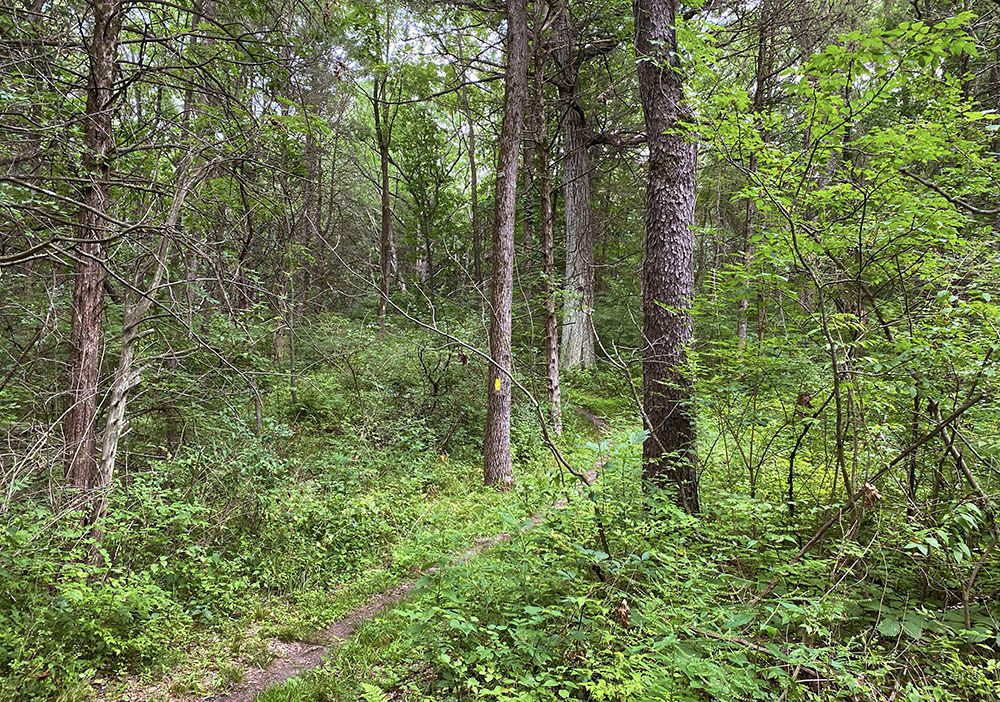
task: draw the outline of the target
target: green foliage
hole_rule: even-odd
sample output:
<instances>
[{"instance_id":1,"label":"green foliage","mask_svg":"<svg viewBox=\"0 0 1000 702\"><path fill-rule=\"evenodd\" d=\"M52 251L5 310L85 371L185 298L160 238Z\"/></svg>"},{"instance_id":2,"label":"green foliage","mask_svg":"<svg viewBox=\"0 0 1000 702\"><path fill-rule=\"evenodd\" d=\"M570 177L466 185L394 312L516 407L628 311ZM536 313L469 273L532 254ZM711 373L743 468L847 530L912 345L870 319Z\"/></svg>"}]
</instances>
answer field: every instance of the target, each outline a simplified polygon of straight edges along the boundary
<instances>
[{"instance_id":1,"label":"green foliage","mask_svg":"<svg viewBox=\"0 0 1000 702\"><path fill-rule=\"evenodd\" d=\"M628 379L623 373L612 370L589 369L562 374L561 383L570 408L579 407L602 419L626 417L638 412ZM633 378L634 387L641 397L641 378ZM593 429L589 422L583 419L583 424Z\"/></svg>"},{"instance_id":2,"label":"green foliage","mask_svg":"<svg viewBox=\"0 0 1000 702\"><path fill-rule=\"evenodd\" d=\"M6 594L0 605L0 697L27 700L54 698L61 689L71 696L85 696L89 679L156 669L177 660L176 647L247 616L276 597L290 600L294 625L275 629L280 636L306 637L364 599L365 589L339 604L328 593L338 585L356 580L366 587L383 588L470 542L479 529L498 530L500 514L486 506L501 497L482 490L479 464L461 459L479 430L480 414L466 410L480 390L480 367L461 362L453 349L425 350L426 337L394 335L383 339L342 319L327 320L315 337L324 342L302 350L304 360L315 354L334 361L321 372L299 377L298 401L292 404L286 389L273 388L266 397L265 434L256 438L243 424L209 413L191 418L203 427L221 429L215 440L129 470L101 522L103 563L95 564L89 553L94 540L82 524L83 514L55 511L44 492L28 492L6 511L0 532L0 585ZM514 430L519 476L526 482L546 464L534 419L518 404ZM522 510L539 499L520 488L513 509ZM234 677L240 668L220 662L220 679ZM219 325L219 339L238 339L232 327ZM264 363L251 347L244 358L248 366Z\"/></svg>"},{"instance_id":3,"label":"green foliage","mask_svg":"<svg viewBox=\"0 0 1000 702\"><path fill-rule=\"evenodd\" d=\"M986 608L974 604L971 611L975 633L965 628L961 609L933 597L913 597L923 573L911 566L909 553L885 535L891 516L879 517L874 527L886 540L873 554L869 539L839 541L828 550L787 565L799 546L797 526L784 524L783 509L743 495L717 496L697 519L679 512L668 493L642 491L635 466L644 433L618 432L610 440L576 448L573 462L603 460L602 479L594 489L612 552L601 550L592 502L575 490L565 509L547 511L545 520L471 560L452 564L424 577L417 595L365 629L336 652L330 667L267 693L264 700L421 699L615 700L816 699L887 699L893 694L916 700L976 700L996 692L995 656L1000 625ZM959 532L977 528L976 509L954 508ZM778 572L782 586L758 603L751 599ZM852 587L829 589L830 574L851 579ZM910 682L910 671L920 669L923 682L919 688ZM861 580L853 575L867 563L875 564ZM979 646L973 666L966 647ZM807 679L823 679L820 691Z\"/></svg>"},{"instance_id":4,"label":"green foliage","mask_svg":"<svg viewBox=\"0 0 1000 702\"><path fill-rule=\"evenodd\" d=\"M479 349L487 346L481 281L471 281L471 208L488 219L497 82L474 66L494 63L498 27L481 10L357 2L286 8L245 1L227 5L216 22L173 6L124 8L112 166L99 394L121 354L127 305L160 230L170 232L165 285L143 327L126 432L97 540L59 468L65 362L73 302L66 267L74 262L82 170L88 9L63 3L0 15L8 59L2 86L5 177L0 324L0 473L0 699L89 699L100 682L155 675L179 664L168 694L207 693L270 661L267 639L321 641L323 627L401 581L422 576L413 598L366 627L334 654L329 667L264 694L264 700L939 700L990 700L1000 696L997 524L1000 448L996 185L1000 180L994 27L988 14L889 23L911 11L905 4L775 20L770 2L749 3L737 14L704 10L677 22L693 137L700 143L692 371L696 384L701 515L681 514L668 491L641 485L640 266L644 192L635 185L645 153L613 145L641 132L627 5L572 7L580 41L602 56L581 67L584 118L594 129L592 184L597 255L594 321L602 346L598 368L562 375L566 436L556 440L573 467L599 475L586 489L552 466L532 404L515 397L511 430L517 488L508 496L480 489L486 366L469 348L394 315L378 326L369 276L379 269L378 145L388 147L396 257L390 283L392 304ZM520 186L514 353L519 381L545 395L539 312L544 280L538 269L536 192ZM479 132L480 201L467 199L469 120ZM203 167L175 225L162 225L182 176ZM943 431L927 435L940 419L980 394L982 398ZM203 668L188 669L183 650L212 653ZM40 245L38 259L9 265L7 257ZM470 546L503 531L507 537L471 557ZM556 196L557 258L565 254L559 225L565 198ZM554 104L566 87L549 84L540 93ZM559 181L558 138L551 153Z\"/></svg>"}]
</instances>

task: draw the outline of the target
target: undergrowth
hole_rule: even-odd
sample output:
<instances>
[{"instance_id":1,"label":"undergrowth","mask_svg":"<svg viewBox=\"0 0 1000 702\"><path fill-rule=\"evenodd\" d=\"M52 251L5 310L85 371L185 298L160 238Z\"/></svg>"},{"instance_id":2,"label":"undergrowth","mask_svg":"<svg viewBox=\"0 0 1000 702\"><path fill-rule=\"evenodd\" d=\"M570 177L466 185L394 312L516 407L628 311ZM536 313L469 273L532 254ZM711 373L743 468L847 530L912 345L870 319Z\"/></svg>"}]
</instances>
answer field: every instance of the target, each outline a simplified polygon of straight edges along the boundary
<instances>
[{"instance_id":1,"label":"undergrowth","mask_svg":"<svg viewBox=\"0 0 1000 702\"><path fill-rule=\"evenodd\" d=\"M248 669L270 663L269 640L321 642L331 622L402 581L420 578L413 595L333 650L324 668L263 693L264 702L497 699L508 700L986 700L1000 695L1000 631L991 599L999 581L988 566L977 575L976 596L963 597L963 584L988 553L982 535L990 520L972 501L942 504L934 525L906 513L902 491L891 485L804 557L795 559L800 547L839 504L824 505L823 443L811 435L798 446L794 501L781 478L798 425L768 423L763 399L739 420L768 446L748 476L734 426L713 422L721 407L746 390L703 381L699 453L714 470L703 471L703 513L684 515L665 491L641 489L641 442L628 379L614 373L589 371L565 376L563 454L580 473L596 465L598 480L592 489L581 488L549 458L530 406L516 404L512 429L517 488L507 496L482 488L479 458L483 367L436 338L385 337L335 318L323 321L303 355L294 395L283 377L266 388L261 435L215 411L198 416L196 437L170 455L156 436L138 437L108 511L99 548L78 514L64 509L44 471L25 481L3 509L0 541L0 698L15 700L113 700L155 682L159 699L210 694L242 679ZM479 540L504 531L513 536L468 559L461 556ZM594 414L608 421L603 435L595 435ZM775 589L756 598L777 577Z\"/></svg>"},{"instance_id":2,"label":"undergrowth","mask_svg":"<svg viewBox=\"0 0 1000 702\"><path fill-rule=\"evenodd\" d=\"M325 668L264 693L262 702L500 699L505 700L770 700L841 699L864 700L988 700L1000 694L997 613L984 602L971 606L972 627L967 629L958 603L925 587L923 597L900 595L919 591L927 560L917 550L905 548L910 535L888 536L891 521L873 513L860 540L831 540L829 547L789 565L798 549L799 527L760 501L737 494L715 493L702 514L694 518L679 511L664 491L643 492L637 470L642 434L632 430L577 450L577 460L607 458L595 493L612 552L602 550L592 501L578 489L565 510L549 510L544 522L476 558L425 576L415 596L369 626L333 654ZM782 582L760 603L754 597L778 573ZM872 547L874 532L881 531L885 545ZM813 526L816 514L801 520Z\"/></svg>"},{"instance_id":3,"label":"undergrowth","mask_svg":"<svg viewBox=\"0 0 1000 702\"><path fill-rule=\"evenodd\" d=\"M295 400L287 386L274 384L265 398L264 431L259 437L245 425L208 411L199 418L199 438L170 455L149 436L147 452L161 457L133 459L112 495L100 543L82 526L85 514L66 509L43 472L26 481L0 517L0 700L20 700L114 698L120 691L166 676L162 696L204 692L242 677L242 668L268 663L267 639L307 640L367 599L486 536L491 536L535 510L550 478L538 434L525 411L515 418L514 438L520 486L508 496L484 490L472 432L480 420L472 399L482 368L459 361L453 350L420 351L411 337L376 340L374 331L348 330L341 319L323 323L329 342L311 350L325 362L299 377Z\"/></svg>"}]
</instances>

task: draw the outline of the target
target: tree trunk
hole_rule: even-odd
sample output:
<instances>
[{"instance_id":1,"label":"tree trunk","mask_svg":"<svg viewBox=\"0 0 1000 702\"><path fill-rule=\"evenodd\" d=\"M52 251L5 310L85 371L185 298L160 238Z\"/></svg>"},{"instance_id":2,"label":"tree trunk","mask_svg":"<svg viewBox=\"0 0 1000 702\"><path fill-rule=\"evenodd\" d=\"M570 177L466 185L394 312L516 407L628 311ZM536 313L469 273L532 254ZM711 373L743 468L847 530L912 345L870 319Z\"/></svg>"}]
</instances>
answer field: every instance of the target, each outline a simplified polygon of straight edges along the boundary
<instances>
[{"instance_id":1,"label":"tree trunk","mask_svg":"<svg viewBox=\"0 0 1000 702\"><path fill-rule=\"evenodd\" d=\"M381 211L380 238L380 286L379 321L380 331L385 329L390 283L392 272L392 213L389 175L390 145L390 130L383 107L386 87L386 81L383 79L377 88L372 102L374 114L376 138L380 161L380 189Z\"/></svg>"},{"instance_id":2,"label":"tree trunk","mask_svg":"<svg viewBox=\"0 0 1000 702\"><path fill-rule=\"evenodd\" d=\"M523 156L522 161L523 184L522 189L522 203L523 211L521 215L522 226L521 255L518 259L519 283L524 295L528 298L532 297L530 277L524 274L531 269L530 254L532 250L536 221L536 206L534 195L536 189L535 176L536 160L535 145L535 136L538 126L537 120L541 118L529 100L526 90L523 132L525 137L522 141ZM537 47L542 29L541 23L535 23L529 32L529 46Z\"/></svg>"},{"instance_id":3,"label":"tree trunk","mask_svg":"<svg viewBox=\"0 0 1000 702\"><path fill-rule=\"evenodd\" d=\"M475 282L477 287L481 285L482 279L481 228L479 218L478 191L478 181L475 151L475 127L470 113L468 120L469 128L468 153L470 172L472 231Z\"/></svg>"},{"instance_id":4,"label":"tree trunk","mask_svg":"<svg viewBox=\"0 0 1000 702\"><path fill-rule=\"evenodd\" d=\"M478 178L475 152L476 148L476 136L474 123L466 100L465 103L469 128L468 143L468 156L470 172L470 199L471 219L475 283L478 289L482 282L481 228L479 218L478 193Z\"/></svg>"},{"instance_id":5,"label":"tree trunk","mask_svg":"<svg viewBox=\"0 0 1000 702\"><path fill-rule=\"evenodd\" d=\"M684 510L692 513L698 510L693 382L687 360L687 349L692 338L693 253L694 249L693 225L697 147L688 141L678 122L686 118L675 28L675 0L635 0L634 7L638 81L649 145L645 243L641 277L644 325L643 350L643 405L650 434L644 444L644 476L654 483L675 483L678 503Z\"/></svg>"},{"instance_id":6,"label":"tree trunk","mask_svg":"<svg viewBox=\"0 0 1000 702\"><path fill-rule=\"evenodd\" d=\"M512 368L511 345L514 243L517 175L527 78L528 54L526 0L507 0L507 63L503 117L498 151L492 262L490 345L490 363L488 373L488 399L484 446L484 480L487 485L496 485L502 490L508 490L514 484L510 448L511 381L510 374Z\"/></svg>"},{"instance_id":7,"label":"tree trunk","mask_svg":"<svg viewBox=\"0 0 1000 702\"><path fill-rule=\"evenodd\" d=\"M97 547L103 536L99 521L106 511L113 479L118 449L127 425L125 410L131 391L140 381L142 370L135 368L138 341L145 335L140 327L153 303L166 272L169 246L176 234L184 202L192 186L200 177L200 171L193 174L183 174L165 221L163 234L153 253L153 274L146 293L137 296L129 292L126 299L121 342L121 352L107 403L108 411L105 424L99 468L94 486L97 498L88 521L94 526L92 534L94 542L90 552L91 562L98 562L100 553ZM133 284L136 289L144 288L141 273Z\"/></svg>"},{"instance_id":8,"label":"tree trunk","mask_svg":"<svg viewBox=\"0 0 1000 702\"><path fill-rule=\"evenodd\" d=\"M296 292L294 282L294 274L289 274L289 293L286 305L286 328L288 336L289 366L289 382L290 400L293 407L297 407L298 403L297 390L297 376L295 346L295 328L294 324L295 310L295 296Z\"/></svg>"},{"instance_id":9,"label":"tree trunk","mask_svg":"<svg viewBox=\"0 0 1000 702\"><path fill-rule=\"evenodd\" d=\"M476 135L475 124L469 102L466 84L468 79L465 68L464 45L462 35L458 34L458 57L462 67L462 85L460 96L468 130L467 153L470 172L470 203L472 232L474 282L477 290L482 282L481 230L479 218L478 197L478 177L476 161Z\"/></svg>"},{"instance_id":10,"label":"tree trunk","mask_svg":"<svg viewBox=\"0 0 1000 702\"><path fill-rule=\"evenodd\" d=\"M755 131L759 132L762 143L766 146L768 135L762 122L763 112L770 102L769 91L769 83L770 75L773 70L773 29L775 19L770 11L771 3L767 0L760 5L760 16L758 22L758 36L754 83L754 95L752 109L752 118L755 124ZM744 285L749 286L754 257L754 239L758 224L758 215L755 198L749 197L746 202L745 225L742 256L745 278ZM737 320L737 334L740 347L745 347L747 335L749 299L748 294L744 292L739 302ZM755 148L750 153L748 168L750 173L755 174L758 168L758 155ZM763 323L758 323L758 335L763 334ZM762 308L762 302L758 297L758 305Z\"/></svg>"},{"instance_id":11,"label":"tree trunk","mask_svg":"<svg viewBox=\"0 0 1000 702\"><path fill-rule=\"evenodd\" d=\"M426 272L425 282L427 290L428 297L433 305L434 300L434 291L436 274L433 253L433 246L432 223L427 221L427 217L422 213L420 217L419 227L424 245Z\"/></svg>"},{"instance_id":12,"label":"tree trunk","mask_svg":"<svg viewBox=\"0 0 1000 702\"><path fill-rule=\"evenodd\" d=\"M556 296L557 292L554 250L554 228L551 192L551 180L548 145L548 133L544 105L544 79L545 52L539 50L536 54L536 64L534 107L536 131L534 137L538 168L540 211L542 230L543 270L545 281L545 332L547 383L548 398L552 414L553 434L562 435L562 420L559 378L559 355L558 322L556 312Z\"/></svg>"},{"instance_id":13,"label":"tree trunk","mask_svg":"<svg viewBox=\"0 0 1000 702\"><path fill-rule=\"evenodd\" d=\"M993 40L996 47L989 73L989 83L988 88L995 110L1000 110L1000 13L998 13L994 22ZM994 157L1000 160L1000 131L995 131L990 150L998 156ZM992 228L994 235L1000 235L1000 214L994 217Z\"/></svg>"},{"instance_id":14,"label":"tree trunk","mask_svg":"<svg viewBox=\"0 0 1000 702\"><path fill-rule=\"evenodd\" d=\"M567 369L585 368L594 364L595 358L592 313L594 298L594 235L592 223L590 165L586 124L579 81L579 72L582 61L574 46L575 38L567 2L563 1L558 5L555 26L555 49L553 53L558 69L555 79L561 103L561 133L564 151L562 169L565 219L566 259L565 286L568 293L564 305L564 326L562 342L562 366Z\"/></svg>"},{"instance_id":15,"label":"tree trunk","mask_svg":"<svg viewBox=\"0 0 1000 702\"><path fill-rule=\"evenodd\" d=\"M65 476L69 486L83 491L92 487L96 477L96 419L100 356L102 304L105 274L104 261L108 231L105 215L108 209L110 164L106 157L112 145L112 127L116 95L114 90L120 25L119 0L94 0L93 35L87 46L90 70L88 80L83 159L88 181L82 192L82 206L79 213L79 236L82 242L77 245L73 305L68 363L68 406L64 422L65 454Z\"/></svg>"},{"instance_id":16,"label":"tree trunk","mask_svg":"<svg viewBox=\"0 0 1000 702\"><path fill-rule=\"evenodd\" d=\"M202 257L210 248L205 244L212 238L203 226L191 233L194 240L184 252L185 298L187 305L186 316L189 339L195 334L195 314L200 310L202 314L202 319L206 324L212 312L206 298L210 297L199 280L201 276ZM190 30L193 36L190 40L190 48L204 56L208 55L210 46L215 42L210 33L203 35L197 29L203 21L214 22L217 15L216 1L212 0L196 0L192 13ZM192 119L204 118L205 108L212 102L211 91L197 91L195 84L190 84L185 92L183 111L184 130L197 129L199 134L204 133L205 127L198 124L192 125ZM244 296L240 289L238 299L243 300Z\"/></svg>"}]
</instances>

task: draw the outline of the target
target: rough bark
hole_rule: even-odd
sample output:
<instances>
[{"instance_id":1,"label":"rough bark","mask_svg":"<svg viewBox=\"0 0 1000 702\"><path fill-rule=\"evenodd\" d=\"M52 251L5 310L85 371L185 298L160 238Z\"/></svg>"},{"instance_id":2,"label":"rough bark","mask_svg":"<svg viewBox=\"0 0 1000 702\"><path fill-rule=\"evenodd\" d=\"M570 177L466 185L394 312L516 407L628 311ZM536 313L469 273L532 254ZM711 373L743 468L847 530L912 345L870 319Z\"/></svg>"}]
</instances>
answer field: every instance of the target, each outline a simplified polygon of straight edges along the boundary
<instances>
[{"instance_id":1,"label":"rough bark","mask_svg":"<svg viewBox=\"0 0 1000 702\"><path fill-rule=\"evenodd\" d=\"M102 295L105 279L104 260L108 233L106 214L108 210L110 165L107 156L112 144L112 128L116 97L115 88L120 20L119 0L94 0L93 34L87 43L90 70L88 78L83 159L87 180L82 193L82 205L78 217L79 238L83 241L77 245L68 367L67 409L64 421L65 456L64 465L67 485L84 491L92 487L96 477L96 421L101 339Z\"/></svg>"},{"instance_id":2,"label":"rough bark","mask_svg":"<svg viewBox=\"0 0 1000 702\"><path fill-rule=\"evenodd\" d=\"M672 0L635 0L634 5L638 81L649 145L645 245L642 265L643 343L643 406L650 434L644 444L644 476L655 484L673 483L677 490L677 504L690 513L698 510L693 382L688 365L687 350L692 338L691 308L693 291L693 226L697 148L680 129L685 113L675 28L676 3Z\"/></svg>"},{"instance_id":3,"label":"rough bark","mask_svg":"<svg viewBox=\"0 0 1000 702\"><path fill-rule=\"evenodd\" d=\"M522 255L518 259L519 272L527 272L531 267L529 252L533 251L534 232L537 222L536 204L533 198L536 188L535 168L536 168L535 137L538 127L539 116L536 112L533 102L526 97L526 103L523 130L524 134L522 166L523 176L523 204L521 240ZM531 296L531 276L519 275L519 281L525 295ZM529 44L534 47L537 43L537 37L533 32L529 36ZM536 24L534 32L540 32L540 27Z\"/></svg>"},{"instance_id":4,"label":"rough bark","mask_svg":"<svg viewBox=\"0 0 1000 702\"><path fill-rule=\"evenodd\" d=\"M490 343L490 363L488 371L488 393L487 416L484 440L484 480L487 485L496 485L503 490L510 489L514 479L510 452L511 374L511 341L515 220L517 176L527 79L528 54L526 0L506 0L507 30L506 45L507 63L503 116L498 151L493 232Z\"/></svg>"},{"instance_id":5,"label":"rough bark","mask_svg":"<svg viewBox=\"0 0 1000 702\"><path fill-rule=\"evenodd\" d=\"M584 58L575 46L576 37L566 2L560 2L556 9L554 58L558 70L554 78L559 94L561 109L561 135L563 146L562 178L565 218L566 255L565 286L568 294L564 305L564 323L561 354L562 366L567 369L584 368L594 365L595 357L592 312L594 300L594 236L591 203L590 163L587 127L580 88L579 71Z\"/></svg>"},{"instance_id":6,"label":"rough bark","mask_svg":"<svg viewBox=\"0 0 1000 702\"><path fill-rule=\"evenodd\" d=\"M546 52L539 48L535 55L534 97L533 110L535 117L534 150L537 160L539 199L539 212L541 224L543 263L543 272L545 280L545 310L544 321L545 331L547 391L552 419L553 433L557 435L563 434L559 372L559 352L558 321L556 311L556 299L557 291L554 249L554 229L551 187L551 171L549 153L547 121L545 117L544 94ZM541 47L540 38L536 39Z\"/></svg>"}]
</instances>

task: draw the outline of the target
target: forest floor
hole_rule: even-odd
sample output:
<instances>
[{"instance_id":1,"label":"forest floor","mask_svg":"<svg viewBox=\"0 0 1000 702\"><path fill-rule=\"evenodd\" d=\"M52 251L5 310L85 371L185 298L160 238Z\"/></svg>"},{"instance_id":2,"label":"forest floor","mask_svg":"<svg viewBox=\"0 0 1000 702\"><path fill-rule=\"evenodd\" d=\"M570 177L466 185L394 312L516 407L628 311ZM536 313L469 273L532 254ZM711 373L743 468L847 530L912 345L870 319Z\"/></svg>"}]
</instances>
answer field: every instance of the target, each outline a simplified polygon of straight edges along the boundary
<instances>
[{"instance_id":1,"label":"forest floor","mask_svg":"<svg viewBox=\"0 0 1000 702\"><path fill-rule=\"evenodd\" d=\"M406 597L417 585L419 579L411 579L376 595L322 632L319 638L327 643L313 645L301 642L287 644L274 639L269 644L282 653L267 668L250 672L243 683L214 698L220 702L249 702L266 689L321 665L327 651L352 636L360 625ZM510 532L502 532L493 537L479 541L458 556L456 562L464 563L497 544L511 539ZM525 531L543 522L545 516L544 512L537 512L521 529ZM585 476L589 486L596 478L600 464L596 464ZM566 498L561 498L552 505L554 509L565 509ZM432 566L421 572L421 576L435 572L440 566Z\"/></svg>"},{"instance_id":2,"label":"forest floor","mask_svg":"<svg viewBox=\"0 0 1000 702\"><path fill-rule=\"evenodd\" d=\"M258 626L253 625L241 636L245 640L258 639L257 647L246 652L234 650L229 664L215 665L215 672L184 666L172 671L166 679L144 685L133 679L101 696L105 702L158 702L165 700L184 702L211 700L218 702L251 702L265 691L309 671L321 667L328 654L354 635L362 624L402 601L418 586L420 578L438 571L443 565L435 564L416 571L413 576L367 595L366 599L331 624L319 630L293 636L284 631L281 635L262 637ZM451 554L447 565L464 564L497 544L510 541L512 531L504 530L490 537L478 538L468 548ZM548 511L564 509L573 492L579 494L583 481L576 483L548 507L535 512L519 526L524 533L542 523ZM577 410L598 436L604 435L609 426L607 421L578 406ZM593 485L607 458L598 458L584 477L587 486ZM204 657L196 646L189 656L192 662ZM213 638L208 645L220 643ZM188 681L186 687L182 682L186 677Z\"/></svg>"},{"instance_id":3,"label":"forest floor","mask_svg":"<svg viewBox=\"0 0 1000 702\"><path fill-rule=\"evenodd\" d=\"M374 595L369 601L353 610L321 633L318 638L326 643L312 644L305 642L282 642L273 638L269 643L269 648L279 656L265 668L248 672L244 682L213 698L222 702L249 702L266 689L321 665L327 651L353 635L358 626L404 598L417 585L417 579L403 582L388 590Z\"/></svg>"}]
</instances>

